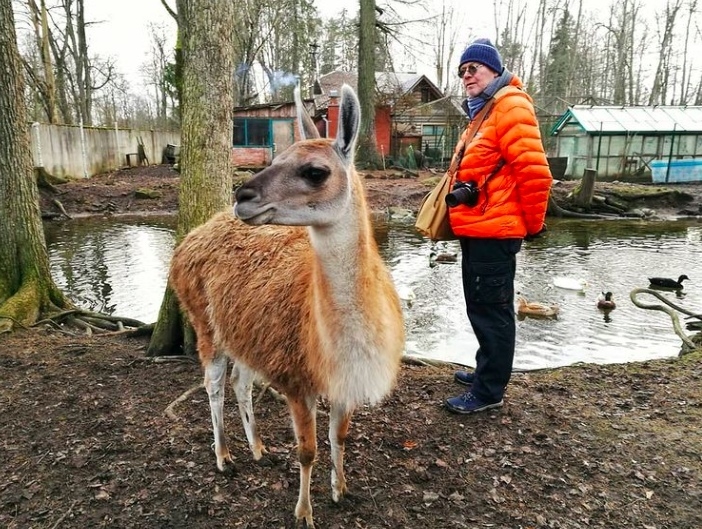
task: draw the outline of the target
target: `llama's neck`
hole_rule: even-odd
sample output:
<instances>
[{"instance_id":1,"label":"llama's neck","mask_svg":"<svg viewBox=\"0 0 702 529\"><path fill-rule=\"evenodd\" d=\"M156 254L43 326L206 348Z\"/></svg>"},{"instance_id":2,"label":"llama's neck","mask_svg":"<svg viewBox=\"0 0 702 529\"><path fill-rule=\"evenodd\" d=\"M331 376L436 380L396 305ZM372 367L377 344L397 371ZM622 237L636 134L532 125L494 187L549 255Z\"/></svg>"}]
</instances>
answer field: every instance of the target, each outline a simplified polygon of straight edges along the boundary
<instances>
[{"instance_id":1,"label":"llama's neck","mask_svg":"<svg viewBox=\"0 0 702 529\"><path fill-rule=\"evenodd\" d=\"M374 245L371 225L363 192L359 182L353 188L346 206L348 214L340 216L340 220L330 225L310 227L309 232L311 243L319 264L318 272L323 275L322 281L330 287L330 294L337 306L349 308L357 306L360 301L359 296L362 290L358 288L358 279L367 263Z\"/></svg>"}]
</instances>

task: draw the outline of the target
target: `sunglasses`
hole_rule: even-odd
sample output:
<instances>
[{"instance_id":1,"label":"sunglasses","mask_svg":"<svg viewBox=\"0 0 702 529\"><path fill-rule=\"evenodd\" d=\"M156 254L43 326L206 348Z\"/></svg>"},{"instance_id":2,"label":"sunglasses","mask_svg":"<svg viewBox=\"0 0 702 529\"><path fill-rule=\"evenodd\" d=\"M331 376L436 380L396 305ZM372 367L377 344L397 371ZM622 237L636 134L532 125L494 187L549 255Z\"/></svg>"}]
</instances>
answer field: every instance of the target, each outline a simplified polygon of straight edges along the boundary
<instances>
[{"instance_id":1,"label":"sunglasses","mask_svg":"<svg viewBox=\"0 0 702 529\"><path fill-rule=\"evenodd\" d=\"M470 76L474 76L478 70L478 69L484 65L479 63L477 64L471 64L467 66L458 68L458 77L463 78L467 72Z\"/></svg>"}]
</instances>

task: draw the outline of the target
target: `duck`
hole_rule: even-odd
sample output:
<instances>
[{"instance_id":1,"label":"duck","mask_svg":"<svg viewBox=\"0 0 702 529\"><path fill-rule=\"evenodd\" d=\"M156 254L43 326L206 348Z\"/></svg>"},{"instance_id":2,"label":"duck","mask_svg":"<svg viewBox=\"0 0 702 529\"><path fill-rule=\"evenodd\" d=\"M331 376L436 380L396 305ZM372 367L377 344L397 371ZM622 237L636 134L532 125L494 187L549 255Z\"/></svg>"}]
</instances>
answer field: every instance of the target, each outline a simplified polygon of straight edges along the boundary
<instances>
[{"instance_id":1,"label":"duck","mask_svg":"<svg viewBox=\"0 0 702 529\"><path fill-rule=\"evenodd\" d=\"M602 292L597 301L597 308L608 311L616 308L616 304L612 297L613 296L612 292Z\"/></svg>"},{"instance_id":2,"label":"duck","mask_svg":"<svg viewBox=\"0 0 702 529\"><path fill-rule=\"evenodd\" d=\"M521 295L517 297L517 314L523 317L528 316L540 318L556 318L559 312L559 307L556 305L550 305L543 303L526 301L528 300Z\"/></svg>"},{"instance_id":3,"label":"duck","mask_svg":"<svg viewBox=\"0 0 702 529\"><path fill-rule=\"evenodd\" d=\"M447 252L443 253L439 253L432 251L429 256L429 261L430 267L432 267L439 263L444 264L452 264L457 262L458 258L457 253L449 253Z\"/></svg>"},{"instance_id":4,"label":"duck","mask_svg":"<svg viewBox=\"0 0 702 529\"><path fill-rule=\"evenodd\" d=\"M411 287L404 285L399 285L395 288L401 301L405 302L409 308L411 308L416 299L416 295L414 291Z\"/></svg>"},{"instance_id":5,"label":"duck","mask_svg":"<svg viewBox=\"0 0 702 529\"><path fill-rule=\"evenodd\" d=\"M553 285L559 288L570 290L580 291L583 292L587 285L587 283L585 280L566 277L555 277L553 280Z\"/></svg>"},{"instance_id":6,"label":"duck","mask_svg":"<svg viewBox=\"0 0 702 529\"><path fill-rule=\"evenodd\" d=\"M689 280L688 276L684 274L679 276L677 281L671 278L655 277L649 278L650 285L652 286L679 290L683 289L683 280Z\"/></svg>"}]
</instances>

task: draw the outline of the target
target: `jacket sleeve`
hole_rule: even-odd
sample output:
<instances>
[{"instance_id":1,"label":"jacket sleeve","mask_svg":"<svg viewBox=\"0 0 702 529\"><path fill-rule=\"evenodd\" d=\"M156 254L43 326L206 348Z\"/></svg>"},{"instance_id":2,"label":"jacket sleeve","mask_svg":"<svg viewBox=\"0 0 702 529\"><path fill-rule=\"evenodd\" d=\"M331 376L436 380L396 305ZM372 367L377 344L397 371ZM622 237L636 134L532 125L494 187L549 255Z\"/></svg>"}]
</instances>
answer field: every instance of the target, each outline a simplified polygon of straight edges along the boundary
<instances>
[{"instance_id":1,"label":"jacket sleeve","mask_svg":"<svg viewBox=\"0 0 702 529\"><path fill-rule=\"evenodd\" d=\"M497 101L493 110L500 113L496 122L496 131L501 153L516 180L517 195L528 234L533 236L543 229L552 181L552 177L544 149L533 106L528 95L523 92L506 96Z\"/></svg>"}]
</instances>

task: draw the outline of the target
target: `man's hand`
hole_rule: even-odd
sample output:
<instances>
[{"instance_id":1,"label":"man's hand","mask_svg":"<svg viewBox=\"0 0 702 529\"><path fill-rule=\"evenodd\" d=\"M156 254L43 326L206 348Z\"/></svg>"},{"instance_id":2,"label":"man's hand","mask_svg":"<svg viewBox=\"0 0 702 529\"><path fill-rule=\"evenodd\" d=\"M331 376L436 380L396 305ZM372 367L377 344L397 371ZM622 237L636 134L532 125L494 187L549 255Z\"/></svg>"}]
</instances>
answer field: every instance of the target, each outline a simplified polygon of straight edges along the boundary
<instances>
[{"instance_id":1,"label":"man's hand","mask_svg":"<svg viewBox=\"0 0 702 529\"><path fill-rule=\"evenodd\" d=\"M523 240L529 242L534 240L542 236L547 230L546 224L544 224L541 230L538 232L534 234L527 234L524 238Z\"/></svg>"}]
</instances>

